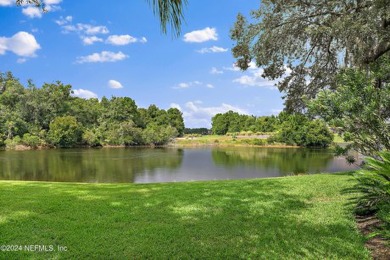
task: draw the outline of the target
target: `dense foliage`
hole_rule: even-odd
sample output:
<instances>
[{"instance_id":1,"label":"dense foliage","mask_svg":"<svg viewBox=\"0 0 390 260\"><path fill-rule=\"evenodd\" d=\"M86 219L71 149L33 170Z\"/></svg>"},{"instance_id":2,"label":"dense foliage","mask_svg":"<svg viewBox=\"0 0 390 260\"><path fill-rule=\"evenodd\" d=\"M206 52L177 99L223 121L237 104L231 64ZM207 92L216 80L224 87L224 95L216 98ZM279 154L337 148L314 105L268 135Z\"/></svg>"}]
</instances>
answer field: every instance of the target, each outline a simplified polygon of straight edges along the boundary
<instances>
[{"instance_id":1,"label":"dense foliage","mask_svg":"<svg viewBox=\"0 0 390 260\"><path fill-rule=\"evenodd\" d=\"M376 214L383 222L379 233L385 237L385 238L390 239L390 152L380 152L377 158L366 158L367 165L364 168L356 173L355 176L358 182L352 190L359 192L361 195L355 198L357 206L356 208L357 214L366 215Z\"/></svg>"},{"instance_id":2,"label":"dense foliage","mask_svg":"<svg viewBox=\"0 0 390 260\"><path fill-rule=\"evenodd\" d=\"M379 0L375 1L367 0L344 0L340 1L312 0L303 1L297 0L262 0L259 9L252 12L252 18L249 24L243 15L239 14L235 26L232 30L231 37L237 42L232 52L237 59L237 65L242 69L247 69L251 60L255 60L257 66L264 67L263 76L273 80L277 78L282 79L278 85L280 91L286 94L286 108L295 111L301 111L305 106L303 97L314 98L318 91L327 87L337 88L335 77L341 67L358 68L366 68L376 63L382 57L390 55L390 5L388 0ZM378 78L378 80L388 79L389 74Z\"/></svg>"},{"instance_id":3,"label":"dense foliage","mask_svg":"<svg viewBox=\"0 0 390 260\"><path fill-rule=\"evenodd\" d=\"M208 135L210 132L210 130L206 128L185 128L184 130L184 134L191 134Z\"/></svg>"},{"instance_id":4,"label":"dense foliage","mask_svg":"<svg viewBox=\"0 0 390 260\"><path fill-rule=\"evenodd\" d=\"M379 88L376 82L376 76L380 71L369 73L360 70L348 69L343 72L338 78L338 83L339 87L335 90L324 90L319 93L316 99L310 102L308 106L311 113L319 115L324 119L337 128L343 136L344 140L353 142L353 148L366 155L374 155L383 149L390 150L390 83L383 84ZM390 72L390 62L387 62L388 68ZM385 69L385 63L380 69Z\"/></svg>"},{"instance_id":5,"label":"dense foliage","mask_svg":"<svg viewBox=\"0 0 390 260\"><path fill-rule=\"evenodd\" d=\"M276 142L291 145L295 145L309 147L326 147L330 145L333 140L333 135L324 121L318 119L314 120L310 120L307 116L300 114L290 114L283 112L276 116L264 116L258 117L246 115L241 115L232 111L222 114L218 114L212 118L212 130L214 134L221 135L246 131L261 133L268 133L273 132L272 136L267 140L270 142Z\"/></svg>"},{"instance_id":6,"label":"dense foliage","mask_svg":"<svg viewBox=\"0 0 390 260\"><path fill-rule=\"evenodd\" d=\"M45 84L39 89L30 82L27 89L9 72L0 74L0 146L5 144L11 147L20 144L36 147L40 145L52 145L62 147L69 147L77 145L87 145L91 146L106 145L159 145L167 143L171 138L182 135L184 131L184 124L181 112L175 108L164 110L152 105L146 109L137 107L135 101L128 97L113 97L109 99L103 97L100 101L96 99L84 99L72 96L71 86L58 82L51 84Z\"/></svg>"},{"instance_id":7,"label":"dense foliage","mask_svg":"<svg viewBox=\"0 0 390 260\"><path fill-rule=\"evenodd\" d=\"M240 115L239 113L231 111L222 114L220 113L215 115L212 119L212 133L219 135L223 135L229 132L231 133L238 132L246 131L259 132L271 132L275 131L279 120L274 116L266 116L258 117L247 115Z\"/></svg>"},{"instance_id":8,"label":"dense foliage","mask_svg":"<svg viewBox=\"0 0 390 260\"><path fill-rule=\"evenodd\" d=\"M366 159L366 164L364 168L356 173L355 175L358 182L356 186L357 191L361 192L362 196L358 198L358 204L357 208L360 213L373 212L378 211L381 207L386 206L387 209L390 209L390 152L383 152L379 154L379 158L377 159L371 157ZM390 224L390 218L389 221Z\"/></svg>"}]
</instances>

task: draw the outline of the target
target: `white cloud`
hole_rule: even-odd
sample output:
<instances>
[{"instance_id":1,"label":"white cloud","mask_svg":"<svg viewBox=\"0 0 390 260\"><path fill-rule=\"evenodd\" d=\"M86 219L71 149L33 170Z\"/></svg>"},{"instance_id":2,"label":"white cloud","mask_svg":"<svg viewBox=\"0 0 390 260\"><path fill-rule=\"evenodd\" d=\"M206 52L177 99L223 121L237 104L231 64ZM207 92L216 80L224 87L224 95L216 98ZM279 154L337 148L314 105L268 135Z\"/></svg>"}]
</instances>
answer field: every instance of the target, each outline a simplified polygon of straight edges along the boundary
<instances>
[{"instance_id":1,"label":"white cloud","mask_svg":"<svg viewBox=\"0 0 390 260\"><path fill-rule=\"evenodd\" d=\"M84 45L91 45L95 43L96 42L103 42L103 39L100 38L95 36L90 36L92 37L81 37Z\"/></svg>"},{"instance_id":2,"label":"white cloud","mask_svg":"<svg viewBox=\"0 0 390 260\"><path fill-rule=\"evenodd\" d=\"M23 8L22 11L23 14L31 18L41 18L43 13L43 12L42 8L36 6L31 4L25 4L26 7ZM63 1L61 0L45 0L43 1L44 5L44 11L49 11L47 12L59 10L61 6L57 5ZM4 1L2 0L0 0L0 1Z\"/></svg>"},{"instance_id":3,"label":"white cloud","mask_svg":"<svg viewBox=\"0 0 390 260\"><path fill-rule=\"evenodd\" d=\"M172 88L176 89L183 89L198 85L202 85L202 82L198 81L192 81L190 82L184 82L177 84L178 85Z\"/></svg>"},{"instance_id":4,"label":"white cloud","mask_svg":"<svg viewBox=\"0 0 390 260\"><path fill-rule=\"evenodd\" d=\"M74 96L86 99L97 98L98 98L97 94L91 91L83 89L76 89L71 91L73 91L73 96Z\"/></svg>"},{"instance_id":5,"label":"white cloud","mask_svg":"<svg viewBox=\"0 0 390 260\"><path fill-rule=\"evenodd\" d=\"M229 50L226 48L224 48L216 46L213 46L209 48L203 48L199 50L196 51L200 53L202 54L209 53L217 53L226 52Z\"/></svg>"},{"instance_id":6,"label":"white cloud","mask_svg":"<svg viewBox=\"0 0 390 260\"><path fill-rule=\"evenodd\" d=\"M25 58L18 58L17 61L17 63L21 64L26 62L28 60Z\"/></svg>"},{"instance_id":7,"label":"white cloud","mask_svg":"<svg viewBox=\"0 0 390 260\"><path fill-rule=\"evenodd\" d=\"M33 6L29 6L27 7L22 9L22 13L27 16L31 18L41 18L42 16L42 12L40 8Z\"/></svg>"},{"instance_id":8,"label":"white cloud","mask_svg":"<svg viewBox=\"0 0 390 260\"><path fill-rule=\"evenodd\" d=\"M185 34L183 40L186 42L191 42L199 43L208 41L213 40L215 41L218 40L218 36L215 28L205 27L207 28L205 28L201 30L196 30Z\"/></svg>"},{"instance_id":9,"label":"white cloud","mask_svg":"<svg viewBox=\"0 0 390 260\"><path fill-rule=\"evenodd\" d=\"M239 107L224 103L218 106L212 106L208 107L203 105L201 101L190 101L185 104L183 109L179 108L182 112L186 127L211 127L211 118L219 113L225 113L231 110L238 113L243 114L249 114L248 111ZM180 105L173 103L170 107L180 107Z\"/></svg>"},{"instance_id":10,"label":"white cloud","mask_svg":"<svg viewBox=\"0 0 390 260\"><path fill-rule=\"evenodd\" d=\"M107 62L114 62L126 59L128 56L121 52L116 53L108 51L103 51L100 53L96 53L90 54L92 55L78 57L76 62L81 64L82 63L91 63L102 62L100 63Z\"/></svg>"},{"instance_id":11,"label":"white cloud","mask_svg":"<svg viewBox=\"0 0 390 260\"><path fill-rule=\"evenodd\" d=\"M44 0L45 5L56 5L62 2L62 0Z\"/></svg>"},{"instance_id":12,"label":"white cloud","mask_svg":"<svg viewBox=\"0 0 390 260\"><path fill-rule=\"evenodd\" d=\"M182 111L182 109L180 105L176 103L171 103L170 106L170 108L175 108L181 111Z\"/></svg>"},{"instance_id":13,"label":"white cloud","mask_svg":"<svg viewBox=\"0 0 390 260\"><path fill-rule=\"evenodd\" d=\"M107 38L106 42L113 45L126 45L132 43L134 43L138 41L136 38L129 35L112 35Z\"/></svg>"},{"instance_id":14,"label":"white cloud","mask_svg":"<svg viewBox=\"0 0 390 260\"><path fill-rule=\"evenodd\" d=\"M12 5L15 1L11 0L0 0L0 6L8 6Z\"/></svg>"},{"instance_id":15,"label":"white cloud","mask_svg":"<svg viewBox=\"0 0 390 260\"><path fill-rule=\"evenodd\" d=\"M64 23L64 20L59 20L55 22L61 26L62 26L63 32L66 33L73 32L77 32L83 34L89 35L104 34L108 34L109 32L108 28L105 26L94 26L90 24L87 24L79 23L75 25L67 24L69 23Z\"/></svg>"},{"instance_id":16,"label":"white cloud","mask_svg":"<svg viewBox=\"0 0 390 260\"><path fill-rule=\"evenodd\" d=\"M64 25L72 22L73 18L72 16L66 16L65 18L61 16L60 19L55 21L55 23L56 23L61 26L63 26Z\"/></svg>"},{"instance_id":17,"label":"white cloud","mask_svg":"<svg viewBox=\"0 0 390 260\"><path fill-rule=\"evenodd\" d=\"M211 74L222 74L225 73L221 70L219 70L215 67L212 67L210 71Z\"/></svg>"},{"instance_id":18,"label":"white cloud","mask_svg":"<svg viewBox=\"0 0 390 260\"><path fill-rule=\"evenodd\" d=\"M88 24L84 24L78 23L77 25L77 29L84 32L84 33L88 35L105 34L109 33L109 31L107 27L105 26L95 26Z\"/></svg>"},{"instance_id":19,"label":"white cloud","mask_svg":"<svg viewBox=\"0 0 390 260\"><path fill-rule=\"evenodd\" d=\"M229 71L238 71L242 70L235 64L231 64L233 65L230 67L223 67L224 70ZM256 62L251 61L248 65L248 70L253 70L258 69L258 68L255 63Z\"/></svg>"},{"instance_id":20,"label":"white cloud","mask_svg":"<svg viewBox=\"0 0 390 260\"><path fill-rule=\"evenodd\" d=\"M212 84L208 83L207 84L199 81L193 81L189 82L182 82L173 87L173 89L185 89L196 86L201 86L209 88L214 88L214 86Z\"/></svg>"},{"instance_id":21,"label":"white cloud","mask_svg":"<svg viewBox=\"0 0 390 260\"><path fill-rule=\"evenodd\" d=\"M146 37L142 37L139 41L142 43L147 43L147 41L148 41Z\"/></svg>"},{"instance_id":22,"label":"white cloud","mask_svg":"<svg viewBox=\"0 0 390 260\"><path fill-rule=\"evenodd\" d=\"M123 86L119 81L113 80L109 80L108 82L108 86L113 89L119 89L123 88Z\"/></svg>"},{"instance_id":23,"label":"white cloud","mask_svg":"<svg viewBox=\"0 0 390 260\"><path fill-rule=\"evenodd\" d=\"M14 53L19 56L26 57L34 57L36 56L35 52L42 47L40 47L40 46L33 35L23 31L21 31L9 38L5 37L0 37L0 55L5 54L6 51L10 51Z\"/></svg>"},{"instance_id":24,"label":"white cloud","mask_svg":"<svg viewBox=\"0 0 390 260\"><path fill-rule=\"evenodd\" d=\"M277 89L276 86L279 80L270 80L262 77L262 75L264 71L262 68L256 68L252 65L251 65L249 73L233 80L233 82L238 83L245 86L251 86L264 87L272 89ZM292 71L290 69L286 69L285 76L289 75Z\"/></svg>"}]
</instances>

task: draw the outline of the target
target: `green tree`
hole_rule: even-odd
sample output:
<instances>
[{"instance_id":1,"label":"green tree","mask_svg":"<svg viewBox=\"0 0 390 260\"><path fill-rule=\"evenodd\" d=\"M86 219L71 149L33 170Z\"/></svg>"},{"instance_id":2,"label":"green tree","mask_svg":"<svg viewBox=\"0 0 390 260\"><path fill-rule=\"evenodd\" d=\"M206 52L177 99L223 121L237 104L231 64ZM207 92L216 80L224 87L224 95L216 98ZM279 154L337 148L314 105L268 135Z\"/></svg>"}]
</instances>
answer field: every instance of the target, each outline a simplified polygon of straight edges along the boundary
<instances>
[{"instance_id":1,"label":"green tree","mask_svg":"<svg viewBox=\"0 0 390 260\"><path fill-rule=\"evenodd\" d=\"M71 147L75 145L80 143L82 139L82 131L81 127L74 116L65 116L63 117L56 117L50 124L50 129L48 133L49 140L53 145L61 147Z\"/></svg>"},{"instance_id":2,"label":"green tree","mask_svg":"<svg viewBox=\"0 0 390 260\"><path fill-rule=\"evenodd\" d=\"M369 0L344 0L340 1L312 0L305 1L297 0L286 1L282 0L262 0L260 9L252 12L252 23L248 23L245 17L239 14L235 25L231 32L232 39L236 41L236 45L232 50L238 66L243 70L247 69L251 61L255 60L257 66L264 67L263 77L271 79L281 79L278 85L279 90L285 94L286 100L285 104L287 109L291 111L302 111L305 107L304 97L311 99L315 97L319 90L326 88L337 88L336 77L341 67L367 68L376 64L380 58L384 56L389 57L390 49L390 5L388 0L373 1ZM390 79L390 70L385 75L375 80L379 86Z\"/></svg>"},{"instance_id":3,"label":"green tree","mask_svg":"<svg viewBox=\"0 0 390 260\"><path fill-rule=\"evenodd\" d=\"M178 136L183 136L185 127L183 118L182 113L179 109L175 108L171 108L167 110L167 114L169 119L169 124L177 130L178 134Z\"/></svg>"},{"instance_id":4,"label":"green tree","mask_svg":"<svg viewBox=\"0 0 390 260\"><path fill-rule=\"evenodd\" d=\"M229 123L227 117L226 119L226 114L217 113L212 119L212 132L215 134L219 135L223 135L227 133L228 131Z\"/></svg>"},{"instance_id":5,"label":"green tree","mask_svg":"<svg viewBox=\"0 0 390 260\"><path fill-rule=\"evenodd\" d=\"M355 149L366 155L374 155L383 150L390 150L390 83L382 84L382 88L378 88L376 82L376 73L372 70L369 76L365 71L350 69L343 72L338 78L338 86L337 90L323 90L318 94L316 99L308 103L309 111L315 115L319 115L324 119L332 124L337 125L340 132L347 141L352 141ZM390 61L386 66L390 66ZM387 69L381 66L381 69Z\"/></svg>"},{"instance_id":6,"label":"green tree","mask_svg":"<svg viewBox=\"0 0 390 260\"><path fill-rule=\"evenodd\" d=\"M142 133L142 137L144 141L145 144L158 145L162 145L168 143L172 138L176 137L178 133L177 130L169 125L167 126L160 126L153 123L150 123Z\"/></svg>"},{"instance_id":7,"label":"green tree","mask_svg":"<svg viewBox=\"0 0 390 260\"><path fill-rule=\"evenodd\" d=\"M279 127L279 130L277 134L269 139L271 141L275 141L283 143L290 145L295 145L307 147L328 147L333 140L333 135L330 131L328 127L323 121L319 120L309 120L309 118L304 115L300 114L291 114L288 118L284 118L284 120Z\"/></svg>"}]
</instances>

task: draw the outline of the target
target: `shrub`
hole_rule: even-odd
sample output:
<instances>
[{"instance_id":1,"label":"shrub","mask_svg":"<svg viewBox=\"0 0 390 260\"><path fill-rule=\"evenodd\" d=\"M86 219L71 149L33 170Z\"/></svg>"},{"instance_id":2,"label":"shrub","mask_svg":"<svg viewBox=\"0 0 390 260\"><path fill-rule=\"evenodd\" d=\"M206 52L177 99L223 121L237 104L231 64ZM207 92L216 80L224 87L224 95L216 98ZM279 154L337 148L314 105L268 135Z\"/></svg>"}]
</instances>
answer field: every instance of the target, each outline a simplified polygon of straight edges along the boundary
<instances>
[{"instance_id":1,"label":"shrub","mask_svg":"<svg viewBox=\"0 0 390 260\"><path fill-rule=\"evenodd\" d=\"M28 133L27 133L23 135L22 142L25 145L29 146L33 148L35 148L41 144L41 141L39 137L34 135L32 135Z\"/></svg>"},{"instance_id":2,"label":"shrub","mask_svg":"<svg viewBox=\"0 0 390 260\"><path fill-rule=\"evenodd\" d=\"M95 131L91 130L87 130L83 133L82 138L83 142L88 145L92 147L100 146L101 145L100 140L100 136Z\"/></svg>"},{"instance_id":3,"label":"shrub","mask_svg":"<svg viewBox=\"0 0 390 260\"><path fill-rule=\"evenodd\" d=\"M355 187L355 191L361 192L361 196L357 198L357 214L364 214L375 213L379 211L384 208L390 208L390 152L386 151L386 152L379 153L379 157L377 159L373 158L367 158L365 168L357 172L355 176L358 182Z\"/></svg>"},{"instance_id":4,"label":"shrub","mask_svg":"<svg viewBox=\"0 0 390 260\"><path fill-rule=\"evenodd\" d=\"M16 136L12 139L6 139L4 142L4 143L8 149L14 149L16 145L21 144L21 139L18 135Z\"/></svg>"},{"instance_id":5,"label":"shrub","mask_svg":"<svg viewBox=\"0 0 390 260\"><path fill-rule=\"evenodd\" d=\"M65 116L63 117L56 117L50 124L50 129L48 133L49 140L56 146L65 147L71 147L81 142L82 136L82 131L81 127L74 116Z\"/></svg>"}]
</instances>

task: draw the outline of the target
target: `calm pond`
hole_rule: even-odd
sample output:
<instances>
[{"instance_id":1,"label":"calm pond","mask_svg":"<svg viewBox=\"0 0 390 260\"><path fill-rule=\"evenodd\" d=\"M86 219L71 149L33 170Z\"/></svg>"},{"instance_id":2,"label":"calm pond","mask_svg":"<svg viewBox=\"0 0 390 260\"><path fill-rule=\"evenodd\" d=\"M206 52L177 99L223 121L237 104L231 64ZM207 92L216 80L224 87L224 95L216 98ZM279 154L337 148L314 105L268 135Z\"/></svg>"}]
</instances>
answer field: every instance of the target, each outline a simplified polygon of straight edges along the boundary
<instances>
[{"instance_id":1,"label":"calm pond","mask_svg":"<svg viewBox=\"0 0 390 260\"><path fill-rule=\"evenodd\" d=\"M27 151L0 151L0 180L21 180L67 182L78 182L119 183L130 182L141 183L205 180L237 179L252 178L275 177L303 173L336 172L356 169L357 165L348 165L342 157L334 157L330 151L320 150L285 148L243 148L234 147L228 148L128 148L76 149L66 149Z\"/></svg>"}]
</instances>

